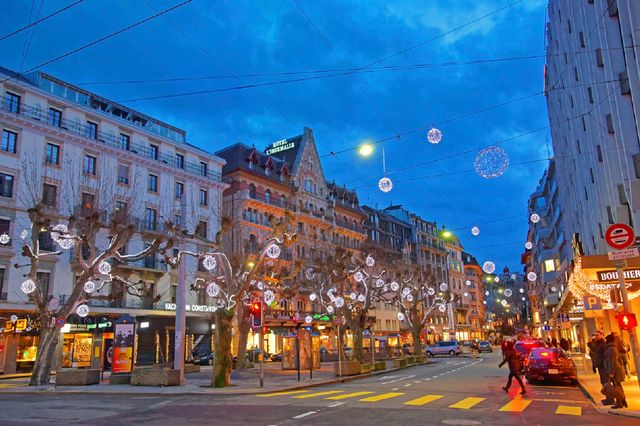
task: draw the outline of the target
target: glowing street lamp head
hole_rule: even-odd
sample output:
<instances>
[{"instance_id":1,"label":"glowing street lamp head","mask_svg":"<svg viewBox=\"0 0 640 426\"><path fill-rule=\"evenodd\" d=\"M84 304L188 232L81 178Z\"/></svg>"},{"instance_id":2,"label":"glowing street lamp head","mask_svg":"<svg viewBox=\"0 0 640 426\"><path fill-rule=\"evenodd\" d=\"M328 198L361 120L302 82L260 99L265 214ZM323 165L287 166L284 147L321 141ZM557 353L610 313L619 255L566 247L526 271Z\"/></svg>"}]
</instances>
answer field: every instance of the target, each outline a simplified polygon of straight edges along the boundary
<instances>
[{"instance_id":1,"label":"glowing street lamp head","mask_svg":"<svg viewBox=\"0 0 640 426\"><path fill-rule=\"evenodd\" d=\"M445 238L449 238L453 235L452 234L450 231L446 230L443 230L445 231L442 231L442 236Z\"/></svg>"},{"instance_id":2,"label":"glowing street lamp head","mask_svg":"<svg viewBox=\"0 0 640 426\"><path fill-rule=\"evenodd\" d=\"M364 143L366 144L362 144L359 148L358 151L361 156L366 157L370 156L373 152L373 147L371 144L367 143Z\"/></svg>"}]
</instances>

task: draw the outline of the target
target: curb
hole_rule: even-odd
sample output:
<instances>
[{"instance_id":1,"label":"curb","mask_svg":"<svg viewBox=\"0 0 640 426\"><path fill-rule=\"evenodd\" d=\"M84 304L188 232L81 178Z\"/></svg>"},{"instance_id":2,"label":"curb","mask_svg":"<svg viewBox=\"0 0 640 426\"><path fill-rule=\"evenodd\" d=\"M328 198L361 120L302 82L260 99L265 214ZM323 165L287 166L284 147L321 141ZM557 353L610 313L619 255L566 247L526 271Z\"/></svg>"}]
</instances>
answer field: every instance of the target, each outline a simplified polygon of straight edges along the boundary
<instances>
[{"instance_id":1,"label":"curb","mask_svg":"<svg viewBox=\"0 0 640 426\"><path fill-rule=\"evenodd\" d=\"M598 404L593 398L593 397L582 383L578 379L578 386L588 400L591 402L594 409L602 414L608 414L622 417L635 418L640 418L640 413L609 409L604 406Z\"/></svg>"},{"instance_id":2,"label":"curb","mask_svg":"<svg viewBox=\"0 0 640 426\"><path fill-rule=\"evenodd\" d=\"M223 393L191 392L172 393L156 392L105 392L101 391L93 392L81 391L83 390L57 391L54 386L53 388L32 391L22 391L16 390L4 391L0 391L0 397L4 395L86 395L113 396L155 396L172 397L195 396L235 396L256 395L292 391L334 384L348 382L406 369L418 366L426 366L433 363L431 362L417 364L412 364L405 367L395 368L364 374L338 378L320 382L275 389L251 391L246 391Z\"/></svg>"}]
</instances>

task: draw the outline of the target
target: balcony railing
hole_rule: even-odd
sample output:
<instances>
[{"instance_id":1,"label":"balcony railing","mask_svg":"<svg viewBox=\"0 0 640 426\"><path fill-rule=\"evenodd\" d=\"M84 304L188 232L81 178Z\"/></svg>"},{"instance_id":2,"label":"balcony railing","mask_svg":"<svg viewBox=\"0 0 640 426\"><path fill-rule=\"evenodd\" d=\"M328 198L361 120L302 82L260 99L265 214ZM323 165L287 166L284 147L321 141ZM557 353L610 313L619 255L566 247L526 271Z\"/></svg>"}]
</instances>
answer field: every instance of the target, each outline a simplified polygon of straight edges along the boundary
<instances>
[{"instance_id":1,"label":"balcony railing","mask_svg":"<svg viewBox=\"0 0 640 426\"><path fill-rule=\"evenodd\" d=\"M363 227L356 224L351 223L342 221L340 220L336 220L335 222L336 226L362 233L364 233L365 232Z\"/></svg>"},{"instance_id":2,"label":"balcony railing","mask_svg":"<svg viewBox=\"0 0 640 426\"><path fill-rule=\"evenodd\" d=\"M182 167L179 166L178 160L172 155L165 153L154 153L151 148L131 142L128 147L122 145L119 136L114 133L108 133L83 124L81 122L62 118L59 120L52 120L48 112L38 107L34 107L26 104L20 104L19 106L15 103L1 102L0 107L3 111L31 119L66 132L88 139L101 142L110 147L116 149L129 152L143 157L166 164L174 168L184 170L193 175L204 177L213 182L221 182L221 177L220 173L209 170L204 170L199 163L183 161Z\"/></svg>"},{"instance_id":3,"label":"balcony railing","mask_svg":"<svg viewBox=\"0 0 640 426\"><path fill-rule=\"evenodd\" d=\"M281 201L280 199L273 197L266 198L264 195L252 194L250 192L249 197L252 199L268 204L289 210L296 211L296 206L285 201Z\"/></svg>"}]
</instances>

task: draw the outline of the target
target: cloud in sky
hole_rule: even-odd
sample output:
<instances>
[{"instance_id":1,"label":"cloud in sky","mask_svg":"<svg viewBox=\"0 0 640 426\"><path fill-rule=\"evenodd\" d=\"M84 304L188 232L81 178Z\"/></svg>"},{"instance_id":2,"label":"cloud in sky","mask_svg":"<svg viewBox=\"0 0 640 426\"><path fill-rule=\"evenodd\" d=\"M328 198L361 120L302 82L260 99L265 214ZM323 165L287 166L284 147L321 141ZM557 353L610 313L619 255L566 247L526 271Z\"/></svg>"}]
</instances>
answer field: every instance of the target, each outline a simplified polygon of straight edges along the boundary
<instances>
[{"instance_id":1,"label":"cloud in sky","mask_svg":"<svg viewBox=\"0 0 640 426\"><path fill-rule=\"evenodd\" d=\"M502 177L488 182L471 171L478 148L548 124L543 95L455 120L459 116L541 90L543 58L516 61L366 73L244 90L130 103L131 107L187 130L190 142L212 151L239 141L262 147L273 141L300 134L304 125L313 128L321 155L411 129L438 125L446 135L440 145L427 144L424 130L384 143L389 171L466 151L471 152L392 174L396 188L387 195L377 190L377 181L382 174L381 144L371 159L358 158L354 151L321 159L327 179L357 187L361 200L380 207L399 202L424 217L460 230L461 241L482 261L489 260L518 271L520 255L526 235L526 202L542 174L545 163L513 165ZM197 1L89 49L45 67L44 71L70 82L101 82L117 80L204 76L227 76L231 74L268 73L344 68L333 52L348 66L365 66L504 6L514 0L382 1L299 1L308 17L331 45L331 49L312 27L293 1L242 0L233 2ZM379 66L445 62L544 54L544 0L525 0L478 23L381 62ZM25 62L25 69L178 3L168 0L143 2L91 0L37 26ZM242 84L234 78L139 84L111 84L84 86L89 90L115 100L228 87ZM547 132L543 131L504 144L512 163L542 156ZM0 25L4 32L29 23L30 2L10 2L3 6ZM0 42L3 66L18 69L25 44L25 33ZM480 237L472 237L469 231L472 225L519 214L523 217L481 225ZM242 78L243 83L260 83L289 77ZM45 2L40 17L63 5L59 2Z\"/></svg>"}]
</instances>

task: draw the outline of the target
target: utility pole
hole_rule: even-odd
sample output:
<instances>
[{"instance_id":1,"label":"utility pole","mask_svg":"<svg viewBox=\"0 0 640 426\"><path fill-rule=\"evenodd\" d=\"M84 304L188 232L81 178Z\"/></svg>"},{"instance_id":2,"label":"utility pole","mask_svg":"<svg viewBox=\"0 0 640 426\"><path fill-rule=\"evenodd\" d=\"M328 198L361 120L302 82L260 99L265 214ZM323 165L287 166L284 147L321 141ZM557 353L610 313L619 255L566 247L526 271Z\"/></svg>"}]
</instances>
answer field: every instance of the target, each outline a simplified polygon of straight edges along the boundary
<instances>
[{"instance_id":1,"label":"utility pole","mask_svg":"<svg viewBox=\"0 0 640 426\"><path fill-rule=\"evenodd\" d=\"M626 260L616 262L619 284L620 291L622 298L624 310L626 312L630 312L629 300L624 279L624 268L626 265ZM640 366L640 358L638 350L638 344L636 331L634 326L628 330L631 349L633 357L636 370L636 373L638 373ZM638 383L640 388L640 380Z\"/></svg>"},{"instance_id":2,"label":"utility pole","mask_svg":"<svg viewBox=\"0 0 640 426\"><path fill-rule=\"evenodd\" d=\"M174 340L174 355L173 370L179 370L180 382L181 386L185 384L184 368L185 360L185 348L186 322L186 267L185 260L181 254L178 260L178 283L176 295L175 337ZM185 248L184 240L186 227L186 196L182 194L180 205L181 216L180 219L180 230L181 236L180 249L182 252Z\"/></svg>"}]
</instances>

